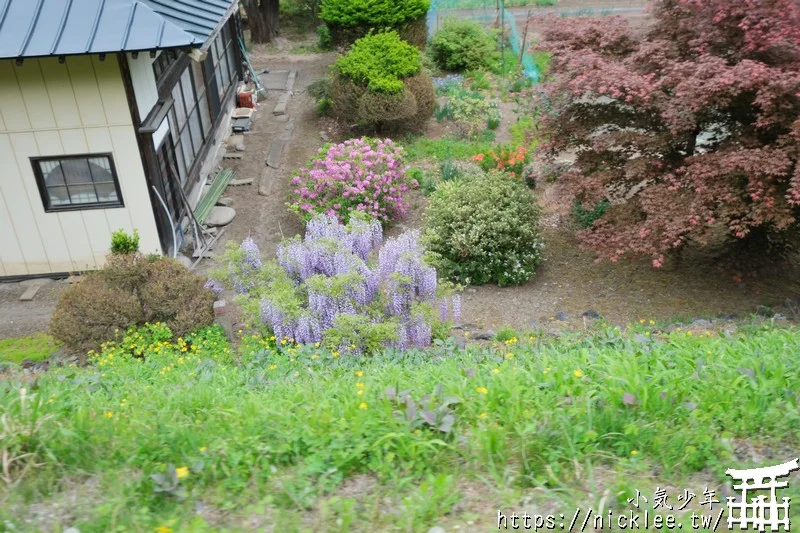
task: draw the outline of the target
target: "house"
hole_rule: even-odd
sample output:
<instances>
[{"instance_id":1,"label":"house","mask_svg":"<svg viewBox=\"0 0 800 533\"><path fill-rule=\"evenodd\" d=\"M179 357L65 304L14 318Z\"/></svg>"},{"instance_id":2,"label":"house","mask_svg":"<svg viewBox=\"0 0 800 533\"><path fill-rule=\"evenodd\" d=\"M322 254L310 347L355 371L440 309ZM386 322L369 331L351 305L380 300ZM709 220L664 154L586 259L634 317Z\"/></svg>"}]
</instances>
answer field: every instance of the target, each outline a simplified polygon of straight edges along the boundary
<instances>
[{"instance_id":1,"label":"house","mask_svg":"<svg viewBox=\"0 0 800 533\"><path fill-rule=\"evenodd\" d=\"M217 148L227 134L242 70L240 42L241 24L237 0L0 0L0 279L62 274L101 268L114 230L139 231L143 253L170 253L181 244L180 220L197 200L214 162Z\"/></svg>"}]
</instances>

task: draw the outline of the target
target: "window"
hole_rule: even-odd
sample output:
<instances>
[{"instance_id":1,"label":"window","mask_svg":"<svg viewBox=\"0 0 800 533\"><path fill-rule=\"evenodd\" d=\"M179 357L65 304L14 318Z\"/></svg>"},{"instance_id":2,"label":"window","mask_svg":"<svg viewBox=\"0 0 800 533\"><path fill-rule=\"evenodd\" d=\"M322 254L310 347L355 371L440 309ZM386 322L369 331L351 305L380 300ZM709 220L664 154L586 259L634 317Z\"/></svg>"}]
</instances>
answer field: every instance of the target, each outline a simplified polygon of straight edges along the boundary
<instances>
[{"instance_id":1,"label":"window","mask_svg":"<svg viewBox=\"0 0 800 533\"><path fill-rule=\"evenodd\" d=\"M118 180L111 154L86 154L43 158L31 158L34 173L46 212L82 209L123 207L123 203Z\"/></svg>"},{"instance_id":2,"label":"window","mask_svg":"<svg viewBox=\"0 0 800 533\"><path fill-rule=\"evenodd\" d=\"M163 78L174 62L176 62L178 58L178 54L174 49L169 49L161 52L155 60L152 66L157 84L161 84Z\"/></svg>"},{"instance_id":3,"label":"window","mask_svg":"<svg viewBox=\"0 0 800 533\"><path fill-rule=\"evenodd\" d=\"M203 84L202 65L191 62L182 73L171 93L174 100L174 107L169 117L173 143L177 152L178 166L182 184L184 184L193 165L210 133L212 125L206 94L206 88Z\"/></svg>"}]
</instances>

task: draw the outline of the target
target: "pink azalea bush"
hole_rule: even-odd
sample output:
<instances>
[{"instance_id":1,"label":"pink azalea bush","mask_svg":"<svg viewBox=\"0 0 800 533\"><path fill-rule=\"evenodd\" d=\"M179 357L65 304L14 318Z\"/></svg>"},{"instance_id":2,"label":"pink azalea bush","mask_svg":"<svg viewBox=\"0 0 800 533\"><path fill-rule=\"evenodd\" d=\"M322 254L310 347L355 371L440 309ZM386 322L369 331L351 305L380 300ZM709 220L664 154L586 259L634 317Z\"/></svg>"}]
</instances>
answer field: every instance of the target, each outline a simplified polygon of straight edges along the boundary
<instances>
[{"instance_id":1,"label":"pink azalea bush","mask_svg":"<svg viewBox=\"0 0 800 533\"><path fill-rule=\"evenodd\" d=\"M312 161L308 168L301 168L291 182L293 188L288 207L307 221L319 214L325 214L347 224L352 212L359 211L383 223L405 215L408 207L404 194L419 185L417 181L408 177L402 154L403 148L389 140L358 138L320 149L320 157Z\"/></svg>"}]
</instances>

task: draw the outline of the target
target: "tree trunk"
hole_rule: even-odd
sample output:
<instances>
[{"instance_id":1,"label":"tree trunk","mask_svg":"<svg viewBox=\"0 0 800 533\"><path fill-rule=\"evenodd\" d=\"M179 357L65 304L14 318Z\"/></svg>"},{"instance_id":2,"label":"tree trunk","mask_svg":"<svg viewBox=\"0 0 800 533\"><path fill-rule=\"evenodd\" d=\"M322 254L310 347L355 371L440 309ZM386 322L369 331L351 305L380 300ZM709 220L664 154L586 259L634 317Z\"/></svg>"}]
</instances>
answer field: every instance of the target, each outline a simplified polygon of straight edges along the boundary
<instances>
[{"instance_id":1,"label":"tree trunk","mask_svg":"<svg viewBox=\"0 0 800 533\"><path fill-rule=\"evenodd\" d=\"M273 41L279 34L279 0L244 0L244 3L251 35L251 41L254 43L267 43Z\"/></svg>"}]
</instances>

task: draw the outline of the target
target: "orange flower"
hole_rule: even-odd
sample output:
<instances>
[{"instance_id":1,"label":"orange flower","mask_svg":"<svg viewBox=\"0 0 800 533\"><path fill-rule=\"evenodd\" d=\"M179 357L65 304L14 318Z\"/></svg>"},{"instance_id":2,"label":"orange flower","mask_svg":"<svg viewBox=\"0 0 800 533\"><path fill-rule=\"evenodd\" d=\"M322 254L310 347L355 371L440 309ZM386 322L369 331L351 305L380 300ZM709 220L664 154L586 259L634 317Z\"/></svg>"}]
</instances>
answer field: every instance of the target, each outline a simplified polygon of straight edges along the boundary
<instances>
[{"instance_id":1,"label":"orange flower","mask_svg":"<svg viewBox=\"0 0 800 533\"><path fill-rule=\"evenodd\" d=\"M481 153L481 154L474 155L472 159L479 162L483 160L484 158L484 154Z\"/></svg>"}]
</instances>

